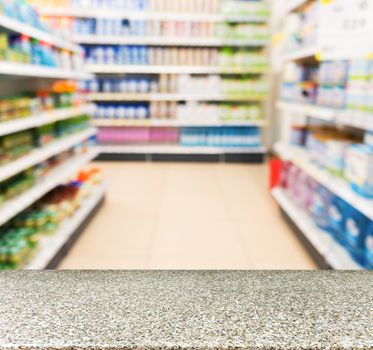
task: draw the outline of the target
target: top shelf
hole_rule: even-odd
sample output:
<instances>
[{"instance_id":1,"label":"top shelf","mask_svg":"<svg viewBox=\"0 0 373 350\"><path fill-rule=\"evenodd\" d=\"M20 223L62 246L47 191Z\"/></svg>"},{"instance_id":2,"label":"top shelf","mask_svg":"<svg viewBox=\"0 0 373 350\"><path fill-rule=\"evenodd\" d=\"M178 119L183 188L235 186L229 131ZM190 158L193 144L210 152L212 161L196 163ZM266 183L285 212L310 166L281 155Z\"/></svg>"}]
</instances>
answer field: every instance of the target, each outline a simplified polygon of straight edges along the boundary
<instances>
[{"instance_id":1,"label":"top shelf","mask_svg":"<svg viewBox=\"0 0 373 350\"><path fill-rule=\"evenodd\" d=\"M38 29L30 25L16 20L10 17L0 14L0 27L6 30L11 32L25 35L44 42L58 48L79 53L83 50L77 45L73 44L67 40L65 40L56 36Z\"/></svg>"},{"instance_id":2,"label":"top shelf","mask_svg":"<svg viewBox=\"0 0 373 350\"><path fill-rule=\"evenodd\" d=\"M115 11L108 9L76 8L55 8L51 7L49 8L40 8L40 12L43 16L64 17L93 18L123 18L137 20L153 20L192 21L215 22L231 22L262 23L267 23L270 19L256 16L246 16L214 14L192 13L153 12L126 11L124 15L122 11Z\"/></svg>"}]
</instances>

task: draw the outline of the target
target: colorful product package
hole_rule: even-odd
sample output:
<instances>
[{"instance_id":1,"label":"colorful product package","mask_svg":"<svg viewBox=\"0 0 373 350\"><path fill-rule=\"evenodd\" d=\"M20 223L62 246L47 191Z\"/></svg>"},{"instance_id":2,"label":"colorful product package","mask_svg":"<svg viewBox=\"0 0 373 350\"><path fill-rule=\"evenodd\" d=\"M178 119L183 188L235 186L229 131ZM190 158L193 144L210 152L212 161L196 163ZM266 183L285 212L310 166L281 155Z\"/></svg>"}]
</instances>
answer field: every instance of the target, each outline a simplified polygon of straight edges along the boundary
<instances>
[{"instance_id":1,"label":"colorful product package","mask_svg":"<svg viewBox=\"0 0 373 350\"><path fill-rule=\"evenodd\" d=\"M345 213L347 212L349 205L343 200L337 196L334 196L330 204L328 212L329 216L329 231L333 236L337 242L338 242L342 245L346 245L346 239L344 230L345 220Z\"/></svg>"},{"instance_id":2,"label":"colorful product package","mask_svg":"<svg viewBox=\"0 0 373 350\"><path fill-rule=\"evenodd\" d=\"M372 221L368 228L367 235L365 242L365 252L366 250L365 259L365 267L368 269L373 270L373 223Z\"/></svg>"},{"instance_id":3,"label":"colorful product package","mask_svg":"<svg viewBox=\"0 0 373 350\"><path fill-rule=\"evenodd\" d=\"M360 144L356 144L348 148L346 152L345 163L345 175L346 179L350 182L352 187L354 191L368 198L373 198L373 147L368 145Z\"/></svg>"},{"instance_id":4,"label":"colorful product package","mask_svg":"<svg viewBox=\"0 0 373 350\"><path fill-rule=\"evenodd\" d=\"M316 189L314 194L311 209L310 207L311 214L315 221L317 226L322 229L329 231L329 208L333 199L334 195L327 189L323 185L319 185Z\"/></svg>"},{"instance_id":5,"label":"colorful product package","mask_svg":"<svg viewBox=\"0 0 373 350\"><path fill-rule=\"evenodd\" d=\"M364 265L365 261L365 242L369 226L371 222L368 218L354 208L352 206L348 205L344 213L345 217L344 231L346 242L346 246L354 260L358 262L359 264Z\"/></svg>"}]
</instances>

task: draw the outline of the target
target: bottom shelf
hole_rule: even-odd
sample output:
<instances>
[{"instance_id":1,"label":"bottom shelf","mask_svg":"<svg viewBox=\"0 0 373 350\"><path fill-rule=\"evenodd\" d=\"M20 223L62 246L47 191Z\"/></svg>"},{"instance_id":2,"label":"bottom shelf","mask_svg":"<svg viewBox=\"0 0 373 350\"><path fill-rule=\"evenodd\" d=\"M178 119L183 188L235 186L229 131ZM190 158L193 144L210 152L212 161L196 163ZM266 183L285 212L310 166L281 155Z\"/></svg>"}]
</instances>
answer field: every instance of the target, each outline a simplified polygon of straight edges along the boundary
<instances>
[{"instance_id":1,"label":"bottom shelf","mask_svg":"<svg viewBox=\"0 0 373 350\"><path fill-rule=\"evenodd\" d=\"M41 239L39 243L39 251L31 261L25 268L28 270L38 270L50 268L56 268L68 250L68 246L73 243L81 232L85 225L93 215L97 207L98 209L104 198L106 189L106 185L99 185L89 197L85 199L79 209L71 218L66 220L60 227L56 233L51 236L46 236Z\"/></svg>"},{"instance_id":2,"label":"bottom shelf","mask_svg":"<svg viewBox=\"0 0 373 350\"><path fill-rule=\"evenodd\" d=\"M196 147L191 147L176 145L117 145L113 146L105 145L97 146L98 158L100 160L137 160L141 161L145 160L152 161L200 161L223 162L251 162L258 163L263 162L266 152L265 147Z\"/></svg>"},{"instance_id":3,"label":"bottom shelf","mask_svg":"<svg viewBox=\"0 0 373 350\"><path fill-rule=\"evenodd\" d=\"M324 260L328 266L334 269L353 270L361 270L363 268L353 260L345 249L339 244L327 233L318 228L307 214L301 209L296 206L289 197L284 190L280 188L277 188L272 191L274 197L282 209L292 222L297 228L319 256L319 261Z\"/></svg>"}]
</instances>

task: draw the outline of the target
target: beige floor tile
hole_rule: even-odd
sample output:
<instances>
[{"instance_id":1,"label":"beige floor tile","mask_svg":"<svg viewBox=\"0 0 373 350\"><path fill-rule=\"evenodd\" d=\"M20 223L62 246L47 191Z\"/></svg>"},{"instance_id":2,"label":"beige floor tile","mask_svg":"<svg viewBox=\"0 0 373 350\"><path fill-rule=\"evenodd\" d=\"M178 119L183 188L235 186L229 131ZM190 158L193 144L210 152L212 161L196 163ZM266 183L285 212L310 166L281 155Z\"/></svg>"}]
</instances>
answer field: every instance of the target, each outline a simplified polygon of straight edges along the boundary
<instances>
[{"instance_id":1,"label":"beige floor tile","mask_svg":"<svg viewBox=\"0 0 373 350\"><path fill-rule=\"evenodd\" d=\"M164 269L168 268L179 269L246 269L250 267L249 259L245 255L240 244L238 235L233 222L225 220L191 219L179 219L161 218L158 224L152 249L150 259L150 268Z\"/></svg>"},{"instance_id":2,"label":"beige floor tile","mask_svg":"<svg viewBox=\"0 0 373 350\"><path fill-rule=\"evenodd\" d=\"M195 195L186 195L180 196L174 193L174 194L166 195L162 198L159 204L159 216L163 217L185 219L193 220L194 219L204 219L204 218L212 220L217 219L228 219L229 217L223 197L219 195L210 196L205 194Z\"/></svg>"},{"instance_id":3,"label":"beige floor tile","mask_svg":"<svg viewBox=\"0 0 373 350\"><path fill-rule=\"evenodd\" d=\"M97 164L103 168L105 177L109 185L106 204L96 216L61 265L61 268L147 269L267 269L316 268L309 256L279 212L278 207L271 197L267 188L268 168L264 165L153 163L102 162Z\"/></svg>"},{"instance_id":4,"label":"beige floor tile","mask_svg":"<svg viewBox=\"0 0 373 350\"><path fill-rule=\"evenodd\" d=\"M87 228L83 234L70 251L64 262L69 266L69 261L73 261L73 266L79 266L81 262L85 268L94 268L98 267L107 260L109 265L114 264L120 268L128 268L130 262L133 260L137 262L141 261L146 262L149 256L151 243L153 238L156 221L155 219L145 218L140 219L140 213L135 213L137 218L133 218L129 216L129 211L125 212L120 205L115 205L109 200L103 207ZM137 264L137 268L146 268L146 265ZM66 266L63 263L62 267Z\"/></svg>"},{"instance_id":5,"label":"beige floor tile","mask_svg":"<svg viewBox=\"0 0 373 350\"><path fill-rule=\"evenodd\" d=\"M286 223L282 222L282 218L273 216L266 219L258 216L256 220L246 221L236 221L235 223L240 235L240 238L246 254L253 263L253 268L258 269L315 269L316 267L302 245L297 239L294 232L288 227Z\"/></svg>"}]
</instances>

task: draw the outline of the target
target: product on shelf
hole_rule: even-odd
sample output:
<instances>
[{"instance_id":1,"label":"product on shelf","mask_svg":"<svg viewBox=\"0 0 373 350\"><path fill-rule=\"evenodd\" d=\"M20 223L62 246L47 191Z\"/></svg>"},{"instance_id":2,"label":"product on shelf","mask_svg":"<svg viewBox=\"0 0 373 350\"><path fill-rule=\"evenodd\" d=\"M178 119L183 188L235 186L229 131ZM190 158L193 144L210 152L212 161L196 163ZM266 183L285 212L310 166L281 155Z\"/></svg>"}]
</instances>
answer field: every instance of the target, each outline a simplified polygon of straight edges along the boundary
<instances>
[{"instance_id":1,"label":"product on shelf","mask_svg":"<svg viewBox=\"0 0 373 350\"><path fill-rule=\"evenodd\" d=\"M252 121L264 119L264 112L262 106L255 104L223 104L219 105L206 103L188 102L184 104L178 104L175 102L152 102L149 104L143 104L139 103L135 104L128 103L124 104L120 103L112 104L99 104L96 109L95 119L118 120L150 120L165 119L185 121L199 121L203 122L214 121Z\"/></svg>"},{"instance_id":2,"label":"product on shelf","mask_svg":"<svg viewBox=\"0 0 373 350\"><path fill-rule=\"evenodd\" d=\"M30 152L33 148L34 143L33 140L33 135L32 131L28 130L29 131L25 131L4 136L0 137L0 166L14 160Z\"/></svg>"},{"instance_id":3,"label":"product on shelf","mask_svg":"<svg viewBox=\"0 0 373 350\"><path fill-rule=\"evenodd\" d=\"M371 230L373 222L358 211L345 201L340 198L318 183L290 162L285 162L282 167L281 180L281 186L285 188L292 200L305 210L319 228L330 234L340 245L344 246L354 260L364 267L369 268L373 267L371 263L372 243Z\"/></svg>"},{"instance_id":4,"label":"product on shelf","mask_svg":"<svg viewBox=\"0 0 373 350\"><path fill-rule=\"evenodd\" d=\"M363 142L362 138L357 134L350 131L342 130L329 126L307 126L297 125L292 128L291 135L291 145L305 147L308 152L310 161L334 175L343 178L349 182L354 191L365 197L373 198L373 145Z\"/></svg>"},{"instance_id":5,"label":"product on shelf","mask_svg":"<svg viewBox=\"0 0 373 350\"><path fill-rule=\"evenodd\" d=\"M94 190L96 185L101 181L99 168L92 168L78 174L75 180L65 185L59 186L50 192L24 212L20 214L4 226L0 228L0 269L15 269L24 268L34 255L38 253L38 243L44 237L53 235L63 223L76 213L84 201Z\"/></svg>"},{"instance_id":6,"label":"product on shelf","mask_svg":"<svg viewBox=\"0 0 373 350\"><path fill-rule=\"evenodd\" d=\"M36 180L36 173L34 168L23 172L15 176L0 183L0 206L6 204L6 201L11 199L21 193L25 191L34 185Z\"/></svg>"},{"instance_id":7,"label":"product on shelf","mask_svg":"<svg viewBox=\"0 0 373 350\"><path fill-rule=\"evenodd\" d=\"M48 32L49 28L45 24L40 18L33 6L32 6L26 1L18 1L0 0L0 13L6 16L14 19L20 22L28 24L35 28Z\"/></svg>"},{"instance_id":8,"label":"product on shelf","mask_svg":"<svg viewBox=\"0 0 373 350\"><path fill-rule=\"evenodd\" d=\"M31 152L36 147L42 147L59 137L63 137L68 135L88 128L90 118L84 115L73 118L46 125L33 129L7 135L0 137L0 166L8 163Z\"/></svg>"},{"instance_id":9,"label":"product on shelf","mask_svg":"<svg viewBox=\"0 0 373 350\"><path fill-rule=\"evenodd\" d=\"M214 96L231 97L247 97L248 100L264 98L268 95L269 91L268 83L264 79L232 78L222 78L217 75L213 75L198 77L187 75L160 75L159 79L141 78L137 77L131 78L104 78L97 80L87 82L87 90L92 92L113 93L141 93L145 94L154 93L173 93L189 95Z\"/></svg>"},{"instance_id":10,"label":"product on shelf","mask_svg":"<svg viewBox=\"0 0 373 350\"><path fill-rule=\"evenodd\" d=\"M364 60L338 61L325 61L318 64L312 63L290 63L285 66L284 81L282 85L281 94L282 99L295 102L315 104L321 106L339 109L345 109L354 111L369 112L373 111L373 100L371 91L373 84L373 60Z\"/></svg>"},{"instance_id":11,"label":"product on shelf","mask_svg":"<svg viewBox=\"0 0 373 350\"><path fill-rule=\"evenodd\" d=\"M53 109L64 108L81 105L85 102L85 98L77 89L76 85L70 82L57 82L48 90L40 90L36 92L32 92L0 98L0 122L31 116L47 111L52 111Z\"/></svg>"},{"instance_id":12,"label":"product on shelf","mask_svg":"<svg viewBox=\"0 0 373 350\"><path fill-rule=\"evenodd\" d=\"M187 128L153 128L143 127L139 128L125 127L107 127L99 129L98 139L100 143L107 144L141 144L150 143L179 144L183 146L220 147L257 147L261 144L259 129L252 127L240 128L236 127L208 128L199 127Z\"/></svg>"},{"instance_id":13,"label":"product on shelf","mask_svg":"<svg viewBox=\"0 0 373 350\"><path fill-rule=\"evenodd\" d=\"M319 9L319 1L313 1L307 3L300 12L294 12L289 14L285 19L285 37L286 39L284 47L285 52L289 52L298 50L303 48L307 48L312 46L316 44L317 40L318 22L317 18Z\"/></svg>"}]
</instances>

